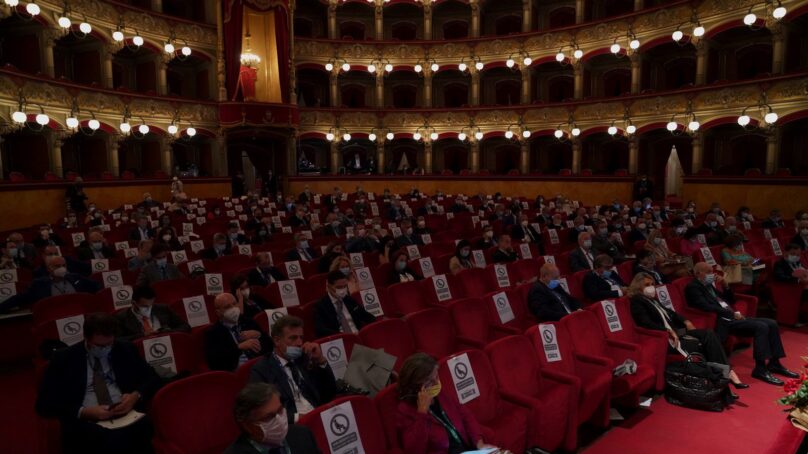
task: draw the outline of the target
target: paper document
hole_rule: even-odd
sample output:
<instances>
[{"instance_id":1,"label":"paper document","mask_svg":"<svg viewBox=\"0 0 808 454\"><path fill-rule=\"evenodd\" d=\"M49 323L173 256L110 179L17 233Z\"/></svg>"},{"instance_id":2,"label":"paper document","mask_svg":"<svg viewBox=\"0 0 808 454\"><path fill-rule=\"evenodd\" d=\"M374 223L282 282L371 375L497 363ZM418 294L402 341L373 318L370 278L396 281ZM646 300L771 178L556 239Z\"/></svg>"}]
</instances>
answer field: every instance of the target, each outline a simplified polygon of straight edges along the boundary
<instances>
[{"instance_id":1,"label":"paper document","mask_svg":"<svg viewBox=\"0 0 808 454\"><path fill-rule=\"evenodd\" d=\"M118 429L126 427L131 425L141 419L145 414L134 410L130 410L127 414L117 418L111 420L99 421L96 424L104 428L109 429Z\"/></svg>"}]
</instances>

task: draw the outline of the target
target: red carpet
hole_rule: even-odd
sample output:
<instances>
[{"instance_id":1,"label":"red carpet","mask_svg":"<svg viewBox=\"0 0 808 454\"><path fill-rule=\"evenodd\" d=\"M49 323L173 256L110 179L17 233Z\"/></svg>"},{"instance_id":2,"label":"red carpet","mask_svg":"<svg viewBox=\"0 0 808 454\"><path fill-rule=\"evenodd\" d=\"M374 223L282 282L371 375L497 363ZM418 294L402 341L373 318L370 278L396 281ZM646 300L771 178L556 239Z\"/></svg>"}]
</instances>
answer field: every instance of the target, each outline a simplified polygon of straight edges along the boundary
<instances>
[{"instance_id":1,"label":"red carpet","mask_svg":"<svg viewBox=\"0 0 808 454\"><path fill-rule=\"evenodd\" d=\"M782 406L775 402L782 394L782 388L766 384L750 377L753 362L750 348L732 354L731 361L742 380L752 385L749 389L737 391L742 399L723 413L704 412L670 405L660 395L652 404L650 410L639 410L625 420L615 424L609 431L587 445L581 451L587 454L614 453L626 454L726 452L742 454L765 454L774 443L781 431L785 417ZM0 437L3 454L30 454L36 452L30 448L36 445L36 419L33 408L35 396L33 368L24 368L16 371L0 373L0 389L4 390L0 404ZM782 329L782 337L789 357L783 362L793 371L803 366L799 355L808 355L808 326L798 330ZM793 454L787 451L776 454Z\"/></svg>"}]
</instances>

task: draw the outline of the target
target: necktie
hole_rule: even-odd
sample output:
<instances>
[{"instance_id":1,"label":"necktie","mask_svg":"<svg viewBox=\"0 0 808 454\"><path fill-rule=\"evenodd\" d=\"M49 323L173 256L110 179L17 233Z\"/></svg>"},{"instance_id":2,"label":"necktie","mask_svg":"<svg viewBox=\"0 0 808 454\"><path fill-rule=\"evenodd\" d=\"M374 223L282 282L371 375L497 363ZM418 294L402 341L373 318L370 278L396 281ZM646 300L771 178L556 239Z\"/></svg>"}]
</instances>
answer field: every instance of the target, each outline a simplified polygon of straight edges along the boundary
<instances>
[{"instance_id":1,"label":"necktie","mask_svg":"<svg viewBox=\"0 0 808 454\"><path fill-rule=\"evenodd\" d=\"M289 368L293 378L295 384L298 388L299 390L301 382L301 377L300 373L298 369L293 362L289 361L291 362L287 362L286 367L288 367Z\"/></svg>"},{"instance_id":2,"label":"necktie","mask_svg":"<svg viewBox=\"0 0 808 454\"><path fill-rule=\"evenodd\" d=\"M348 321L343 314L344 305L343 300L339 299L336 301L337 317L341 327L342 332L349 334L353 332Z\"/></svg>"},{"instance_id":3,"label":"necktie","mask_svg":"<svg viewBox=\"0 0 808 454\"><path fill-rule=\"evenodd\" d=\"M300 254L304 261L311 261L311 257L309 253L305 249L301 249L301 254Z\"/></svg>"},{"instance_id":4,"label":"necktie","mask_svg":"<svg viewBox=\"0 0 808 454\"><path fill-rule=\"evenodd\" d=\"M568 304L566 302L564 298L556 292L554 290L550 289L551 294L560 302L566 311L567 313L571 313L572 311Z\"/></svg>"},{"instance_id":5,"label":"necktie","mask_svg":"<svg viewBox=\"0 0 808 454\"><path fill-rule=\"evenodd\" d=\"M100 359L96 359L94 362L92 367L93 371L93 386L95 395L99 405L109 405L113 404L102 367Z\"/></svg>"},{"instance_id":6,"label":"necktie","mask_svg":"<svg viewBox=\"0 0 808 454\"><path fill-rule=\"evenodd\" d=\"M166 268L164 267L160 267L161 276L163 280L167 279Z\"/></svg>"},{"instance_id":7,"label":"necktie","mask_svg":"<svg viewBox=\"0 0 808 454\"><path fill-rule=\"evenodd\" d=\"M145 335L150 335L153 331L152 325L151 325L149 317L143 316L142 319L143 330Z\"/></svg>"}]
</instances>

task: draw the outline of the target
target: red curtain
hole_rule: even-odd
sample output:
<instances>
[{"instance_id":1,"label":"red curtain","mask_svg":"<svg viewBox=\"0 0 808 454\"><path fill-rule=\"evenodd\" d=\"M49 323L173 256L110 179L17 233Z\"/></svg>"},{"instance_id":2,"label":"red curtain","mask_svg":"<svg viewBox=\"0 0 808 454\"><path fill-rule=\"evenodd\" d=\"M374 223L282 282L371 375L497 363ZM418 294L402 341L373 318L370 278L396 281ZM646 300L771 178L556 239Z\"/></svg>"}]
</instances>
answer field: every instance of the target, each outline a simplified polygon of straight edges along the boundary
<instances>
[{"instance_id":1,"label":"red curtain","mask_svg":"<svg viewBox=\"0 0 808 454\"><path fill-rule=\"evenodd\" d=\"M223 21L224 49L226 86L229 99L233 100L236 95L237 89L237 85L240 69L240 58L242 42L243 12L242 0L226 0L222 2L223 14Z\"/></svg>"},{"instance_id":2,"label":"red curtain","mask_svg":"<svg viewBox=\"0 0 808 454\"><path fill-rule=\"evenodd\" d=\"M275 6L275 28L279 69L279 78L283 103L289 103L289 66L291 63L289 57L290 44L289 39L288 9L285 4Z\"/></svg>"}]
</instances>

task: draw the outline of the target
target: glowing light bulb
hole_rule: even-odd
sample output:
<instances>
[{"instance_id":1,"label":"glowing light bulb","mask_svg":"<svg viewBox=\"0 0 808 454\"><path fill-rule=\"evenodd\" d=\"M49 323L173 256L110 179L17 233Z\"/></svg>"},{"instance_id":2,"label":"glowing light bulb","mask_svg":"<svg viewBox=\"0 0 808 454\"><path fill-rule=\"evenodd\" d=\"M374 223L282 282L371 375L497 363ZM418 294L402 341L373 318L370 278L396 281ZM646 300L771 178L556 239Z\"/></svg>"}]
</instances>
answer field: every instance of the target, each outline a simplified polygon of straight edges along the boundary
<instances>
[{"instance_id":1,"label":"glowing light bulb","mask_svg":"<svg viewBox=\"0 0 808 454\"><path fill-rule=\"evenodd\" d=\"M696 37L702 37L705 33L706 31L704 27L700 25L699 25L695 27L693 31L693 35Z\"/></svg>"},{"instance_id":2,"label":"glowing light bulb","mask_svg":"<svg viewBox=\"0 0 808 454\"><path fill-rule=\"evenodd\" d=\"M753 13L749 12L751 13L746 14L743 19L743 23L748 26L754 25L757 20L757 16Z\"/></svg>"},{"instance_id":3,"label":"glowing light bulb","mask_svg":"<svg viewBox=\"0 0 808 454\"><path fill-rule=\"evenodd\" d=\"M197 133L196 129L192 127L190 127L186 129L186 134L190 137L192 137L196 135Z\"/></svg>"},{"instance_id":4,"label":"glowing light bulb","mask_svg":"<svg viewBox=\"0 0 808 454\"><path fill-rule=\"evenodd\" d=\"M515 64L515 61L512 59L510 58L506 60L506 65L508 68L512 68Z\"/></svg>"},{"instance_id":5,"label":"glowing light bulb","mask_svg":"<svg viewBox=\"0 0 808 454\"><path fill-rule=\"evenodd\" d=\"M114 41L119 42L120 42L124 41L125 37L122 31L117 30L112 33L112 37Z\"/></svg>"},{"instance_id":6,"label":"glowing light bulb","mask_svg":"<svg viewBox=\"0 0 808 454\"><path fill-rule=\"evenodd\" d=\"M787 9L783 6L779 6L773 10L772 15L776 20L780 20L784 18L787 13Z\"/></svg>"},{"instance_id":7,"label":"glowing light bulb","mask_svg":"<svg viewBox=\"0 0 808 454\"><path fill-rule=\"evenodd\" d=\"M82 22L79 26L79 30L86 35L86 34L90 34L92 31L92 25L86 22Z\"/></svg>"},{"instance_id":8,"label":"glowing light bulb","mask_svg":"<svg viewBox=\"0 0 808 454\"><path fill-rule=\"evenodd\" d=\"M556 61L558 62L562 62L565 60L565 56L563 52L558 52L555 57Z\"/></svg>"},{"instance_id":9,"label":"glowing light bulb","mask_svg":"<svg viewBox=\"0 0 808 454\"><path fill-rule=\"evenodd\" d=\"M700 124L698 121L694 120L693 120L688 123L688 129L693 132L698 131L699 127L700 129Z\"/></svg>"},{"instance_id":10,"label":"glowing light bulb","mask_svg":"<svg viewBox=\"0 0 808 454\"><path fill-rule=\"evenodd\" d=\"M576 137L580 135L581 133L581 132L580 128L576 127L574 127L571 131L572 136Z\"/></svg>"},{"instance_id":11,"label":"glowing light bulb","mask_svg":"<svg viewBox=\"0 0 808 454\"><path fill-rule=\"evenodd\" d=\"M176 135L178 131L178 126L174 124L170 124L167 129L168 133L172 135Z\"/></svg>"},{"instance_id":12,"label":"glowing light bulb","mask_svg":"<svg viewBox=\"0 0 808 454\"><path fill-rule=\"evenodd\" d=\"M475 139L480 140L482 140L484 136L484 134L480 131L479 131L475 133Z\"/></svg>"},{"instance_id":13,"label":"glowing light bulb","mask_svg":"<svg viewBox=\"0 0 808 454\"><path fill-rule=\"evenodd\" d=\"M377 135L374 133L370 133L368 136L368 140L371 141L376 141L377 139Z\"/></svg>"},{"instance_id":14,"label":"glowing light bulb","mask_svg":"<svg viewBox=\"0 0 808 454\"><path fill-rule=\"evenodd\" d=\"M613 126L610 126L607 131L609 135L613 135L612 136L616 135L618 131L617 127Z\"/></svg>"},{"instance_id":15,"label":"glowing light bulb","mask_svg":"<svg viewBox=\"0 0 808 454\"><path fill-rule=\"evenodd\" d=\"M418 64L417 63L414 67L414 71L417 73L421 73L423 69L422 65Z\"/></svg>"},{"instance_id":16,"label":"glowing light bulb","mask_svg":"<svg viewBox=\"0 0 808 454\"><path fill-rule=\"evenodd\" d=\"M554 135L557 139L561 139L562 138L564 134L562 130L558 129L554 131Z\"/></svg>"},{"instance_id":17,"label":"glowing light bulb","mask_svg":"<svg viewBox=\"0 0 808 454\"><path fill-rule=\"evenodd\" d=\"M95 131L99 129L100 127L101 126L99 121L95 119L92 119L88 121L88 126L91 130Z\"/></svg>"},{"instance_id":18,"label":"glowing light bulb","mask_svg":"<svg viewBox=\"0 0 808 454\"><path fill-rule=\"evenodd\" d=\"M131 131L131 127L129 123L124 121L124 122L121 123L119 127L120 131L125 134L130 132Z\"/></svg>"},{"instance_id":19,"label":"glowing light bulb","mask_svg":"<svg viewBox=\"0 0 808 454\"><path fill-rule=\"evenodd\" d=\"M389 140L393 140L395 137L394 133L390 132L389 131L386 135L386 139Z\"/></svg>"},{"instance_id":20,"label":"glowing light bulb","mask_svg":"<svg viewBox=\"0 0 808 454\"><path fill-rule=\"evenodd\" d=\"M388 72L392 72L393 70L393 65L388 63L388 64L385 65L385 71Z\"/></svg>"},{"instance_id":21,"label":"glowing light bulb","mask_svg":"<svg viewBox=\"0 0 808 454\"><path fill-rule=\"evenodd\" d=\"M75 129L79 126L79 120L75 117L66 117L66 124L68 128Z\"/></svg>"},{"instance_id":22,"label":"glowing light bulb","mask_svg":"<svg viewBox=\"0 0 808 454\"><path fill-rule=\"evenodd\" d=\"M181 51L182 55L186 56L186 57L191 55L192 53L192 49L188 46L183 46L181 49Z\"/></svg>"},{"instance_id":23,"label":"glowing light bulb","mask_svg":"<svg viewBox=\"0 0 808 454\"><path fill-rule=\"evenodd\" d=\"M484 67L484 63L480 62L476 62L475 64L475 68L479 71L483 69Z\"/></svg>"},{"instance_id":24,"label":"glowing light bulb","mask_svg":"<svg viewBox=\"0 0 808 454\"><path fill-rule=\"evenodd\" d=\"M513 132L509 130L505 132L505 137L508 139L512 139L514 134L513 133Z\"/></svg>"},{"instance_id":25,"label":"glowing light bulb","mask_svg":"<svg viewBox=\"0 0 808 454\"><path fill-rule=\"evenodd\" d=\"M324 67L325 67L326 71L330 72L333 71L334 67L335 66L331 63L326 63Z\"/></svg>"},{"instance_id":26,"label":"glowing light bulb","mask_svg":"<svg viewBox=\"0 0 808 454\"><path fill-rule=\"evenodd\" d=\"M461 132L462 133L458 133L458 137L457 135L458 140L463 141L465 141L467 137L467 135L466 134Z\"/></svg>"},{"instance_id":27,"label":"glowing light bulb","mask_svg":"<svg viewBox=\"0 0 808 454\"><path fill-rule=\"evenodd\" d=\"M149 133L150 129L150 127L149 126L145 124L141 124L138 128L138 130L140 134L145 135Z\"/></svg>"},{"instance_id":28,"label":"glowing light bulb","mask_svg":"<svg viewBox=\"0 0 808 454\"><path fill-rule=\"evenodd\" d=\"M681 30L677 30L672 33L672 39L677 42L681 41L683 39L684 35L684 34Z\"/></svg>"},{"instance_id":29,"label":"glowing light bulb","mask_svg":"<svg viewBox=\"0 0 808 454\"><path fill-rule=\"evenodd\" d=\"M629 134L633 134L635 133L637 128L632 124L627 126L626 131Z\"/></svg>"},{"instance_id":30,"label":"glowing light bulb","mask_svg":"<svg viewBox=\"0 0 808 454\"><path fill-rule=\"evenodd\" d=\"M636 50L640 48L640 42L638 39L634 39L630 41L629 46L632 50Z\"/></svg>"},{"instance_id":31,"label":"glowing light bulb","mask_svg":"<svg viewBox=\"0 0 808 454\"><path fill-rule=\"evenodd\" d=\"M166 42L164 46L164 51L169 54L173 54L175 52L175 48L173 44L169 42Z\"/></svg>"},{"instance_id":32,"label":"glowing light bulb","mask_svg":"<svg viewBox=\"0 0 808 454\"><path fill-rule=\"evenodd\" d=\"M748 125L751 121L751 119L747 114L746 116L745 114L738 117L737 122L740 126L744 127Z\"/></svg>"},{"instance_id":33,"label":"glowing light bulb","mask_svg":"<svg viewBox=\"0 0 808 454\"><path fill-rule=\"evenodd\" d=\"M574 58L577 59L581 59L583 55L583 51L580 49L576 49L573 53Z\"/></svg>"},{"instance_id":34,"label":"glowing light bulb","mask_svg":"<svg viewBox=\"0 0 808 454\"><path fill-rule=\"evenodd\" d=\"M616 54L620 52L621 48L621 46L617 43L615 43L611 45L610 48L611 53Z\"/></svg>"},{"instance_id":35,"label":"glowing light bulb","mask_svg":"<svg viewBox=\"0 0 808 454\"><path fill-rule=\"evenodd\" d=\"M369 66L368 64L367 71L370 73L375 73L376 69L375 65L371 64Z\"/></svg>"},{"instance_id":36,"label":"glowing light bulb","mask_svg":"<svg viewBox=\"0 0 808 454\"><path fill-rule=\"evenodd\" d=\"M436 72L438 71L440 67L437 63L432 63L434 64L431 64L430 68L432 72Z\"/></svg>"},{"instance_id":37,"label":"glowing light bulb","mask_svg":"<svg viewBox=\"0 0 808 454\"><path fill-rule=\"evenodd\" d=\"M417 141L421 140L422 137L420 133L417 132L412 135L413 140Z\"/></svg>"},{"instance_id":38,"label":"glowing light bulb","mask_svg":"<svg viewBox=\"0 0 808 454\"><path fill-rule=\"evenodd\" d=\"M343 140L347 142L351 140L352 137L350 133L346 133L344 134L343 135Z\"/></svg>"},{"instance_id":39,"label":"glowing light bulb","mask_svg":"<svg viewBox=\"0 0 808 454\"><path fill-rule=\"evenodd\" d=\"M531 65L533 60L529 57L525 57L523 60L523 65L525 66L529 66Z\"/></svg>"},{"instance_id":40,"label":"glowing light bulb","mask_svg":"<svg viewBox=\"0 0 808 454\"><path fill-rule=\"evenodd\" d=\"M669 132L673 132L677 130L678 126L677 122L671 121L667 123L666 128Z\"/></svg>"},{"instance_id":41,"label":"glowing light bulb","mask_svg":"<svg viewBox=\"0 0 808 454\"><path fill-rule=\"evenodd\" d=\"M430 139L433 141L437 140L439 136L437 132L432 132L430 135Z\"/></svg>"},{"instance_id":42,"label":"glowing light bulb","mask_svg":"<svg viewBox=\"0 0 808 454\"><path fill-rule=\"evenodd\" d=\"M345 72L349 72L351 69L351 65L347 62L342 65L342 70Z\"/></svg>"},{"instance_id":43,"label":"glowing light bulb","mask_svg":"<svg viewBox=\"0 0 808 454\"><path fill-rule=\"evenodd\" d=\"M144 44L144 40L141 36L137 35L135 35L132 39L132 41L134 45L139 47L143 45Z\"/></svg>"},{"instance_id":44,"label":"glowing light bulb","mask_svg":"<svg viewBox=\"0 0 808 454\"><path fill-rule=\"evenodd\" d=\"M329 133L326 134L326 139L329 141L333 141L335 136L334 135L334 134L329 132Z\"/></svg>"},{"instance_id":45,"label":"glowing light bulb","mask_svg":"<svg viewBox=\"0 0 808 454\"><path fill-rule=\"evenodd\" d=\"M779 117L777 113L773 112L768 112L764 117L764 121L768 124L773 124L777 121Z\"/></svg>"},{"instance_id":46,"label":"glowing light bulb","mask_svg":"<svg viewBox=\"0 0 808 454\"><path fill-rule=\"evenodd\" d=\"M43 113L41 113L36 115L35 119L36 123L42 126L43 126L47 125L50 121L49 116Z\"/></svg>"},{"instance_id":47,"label":"glowing light bulb","mask_svg":"<svg viewBox=\"0 0 808 454\"><path fill-rule=\"evenodd\" d=\"M41 9L40 8L37 4L33 3L28 3L30 4L26 5L26 10L28 14L32 16L36 16L40 14L41 13Z\"/></svg>"},{"instance_id":48,"label":"glowing light bulb","mask_svg":"<svg viewBox=\"0 0 808 454\"><path fill-rule=\"evenodd\" d=\"M532 134L530 130L524 130L522 133L522 137L526 139L531 137Z\"/></svg>"},{"instance_id":49,"label":"glowing light bulb","mask_svg":"<svg viewBox=\"0 0 808 454\"><path fill-rule=\"evenodd\" d=\"M62 28L67 29L71 27L71 20L68 18L64 16L58 18L58 25Z\"/></svg>"},{"instance_id":50,"label":"glowing light bulb","mask_svg":"<svg viewBox=\"0 0 808 454\"><path fill-rule=\"evenodd\" d=\"M16 7L19 3L19 1L17 0L5 0L5 4L8 6L12 7Z\"/></svg>"},{"instance_id":51,"label":"glowing light bulb","mask_svg":"<svg viewBox=\"0 0 808 454\"><path fill-rule=\"evenodd\" d=\"M460 63L458 66L459 71L463 72L467 70L467 65L464 63Z\"/></svg>"}]
</instances>

